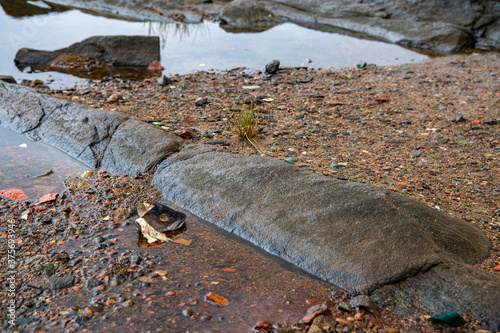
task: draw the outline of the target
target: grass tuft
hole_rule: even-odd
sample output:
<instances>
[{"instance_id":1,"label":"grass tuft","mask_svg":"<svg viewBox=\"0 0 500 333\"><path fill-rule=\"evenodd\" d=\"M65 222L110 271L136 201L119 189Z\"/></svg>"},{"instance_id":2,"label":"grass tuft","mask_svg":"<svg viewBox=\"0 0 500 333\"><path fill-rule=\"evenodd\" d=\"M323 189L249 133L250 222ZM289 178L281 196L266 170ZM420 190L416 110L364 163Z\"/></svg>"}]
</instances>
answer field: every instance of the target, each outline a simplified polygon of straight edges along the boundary
<instances>
[{"instance_id":1,"label":"grass tuft","mask_svg":"<svg viewBox=\"0 0 500 333\"><path fill-rule=\"evenodd\" d=\"M233 133L243 138L249 139L253 137L257 134L257 121L254 115L254 110L253 103L251 103L250 108L242 110L237 113L233 116L231 120L232 128Z\"/></svg>"}]
</instances>

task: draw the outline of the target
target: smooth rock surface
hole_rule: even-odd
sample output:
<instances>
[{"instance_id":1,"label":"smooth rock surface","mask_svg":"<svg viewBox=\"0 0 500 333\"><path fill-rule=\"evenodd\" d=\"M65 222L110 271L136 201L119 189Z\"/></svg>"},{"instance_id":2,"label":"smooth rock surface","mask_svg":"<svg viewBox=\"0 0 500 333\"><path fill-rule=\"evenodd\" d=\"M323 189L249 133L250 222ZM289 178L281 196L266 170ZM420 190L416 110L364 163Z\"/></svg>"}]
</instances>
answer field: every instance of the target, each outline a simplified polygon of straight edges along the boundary
<instances>
[{"instance_id":1,"label":"smooth rock surface","mask_svg":"<svg viewBox=\"0 0 500 333\"><path fill-rule=\"evenodd\" d=\"M145 171L149 171L157 164L170 155L177 151L179 147L183 144L184 140L178 136L164 131L151 125L133 119L129 119L120 126L113 135L105 152L101 166L108 171L118 173L123 173L134 176Z\"/></svg>"},{"instance_id":2,"label":"smooth rock surface","mask_svg":"<svg viewBox=\"0 0 500 333\"><path fill-rule=\"evenodd\" d=\"M40 94L29 88L22 86L0 83L0 125L12 130L22 133L34 140L43 142L57 148L93 168L103 167L109 171L115 173L134 175L148 171L158 163L176 151L182 144L184 140L174 135L161 130L151 125L134 120L122 113L99 110Z\"/></svg>"},{"instance_id":3,"label":"smooth rock surface","mask_svg":"<svg viewBox=\"0 0 500 333\"><path fill-rule=\"evenodd\" d=\"M93 36L82 41L71 45L67 47L53 51L46 51L23 48L16 53L15 60L16 64L46 64L50 63L59 56L65 54L72 54L102 61L109 65L118 66L138 66L147 67L152 61L160 59L159 42L159 37L155 36Z\"/></svg>"},{"instance_id":4,"label":"smooth rock surface","mask_svg":"<svg viewBox=\"0 0 500 333\"><path fill-rule=\"evenodd\" d=\"M385 286L376 291L372 296L381 306L395 305L393 300L397 300L395 310L406 315L418 315L422 313L415 309L425 309L426 313L433 316L443 312L454 311L462 315L466 314L477 319L490 330L495 332L500 331L500 279L497 274L482 271L472 266L453 263L445 263L437 266L422 274L416 276L398 284Z\"/></svg>"},{"instance_id":5,"label":"smooth rock surface","mask_svg":"<svg viewBox=\"0 0 500 333\"><path fill-rule=\"evenodd\" d=\"M461 220L453 218L424 204L388 191L364 184L337 180L306 171L279 160L254 156L240 156L202 145L193 145L185 148L178 154L164 161L155 174L154 181L167 200L171 201L228 231L232 232L268 251L285 259L311 273L346 290L369 292L389 283L405 279L443 262L457 262L476 263L489 254L490 244L489 239L476 228Z\"/></svg>"}]
</instances>

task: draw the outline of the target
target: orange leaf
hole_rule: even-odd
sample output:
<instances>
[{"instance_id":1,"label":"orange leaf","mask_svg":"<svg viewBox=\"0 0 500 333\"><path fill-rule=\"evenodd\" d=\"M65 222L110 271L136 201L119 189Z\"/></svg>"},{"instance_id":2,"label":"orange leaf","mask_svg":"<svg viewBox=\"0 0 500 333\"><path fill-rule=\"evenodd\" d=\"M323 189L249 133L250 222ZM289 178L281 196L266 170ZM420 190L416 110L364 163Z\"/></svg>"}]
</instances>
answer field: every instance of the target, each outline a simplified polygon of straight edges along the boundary
<instances>
[{"instance_id":1,"label":"orange leaf","mask_svg":"<svg viewBox=\"0 0 500 333\"><path fill-rule=\"evenodd\" d=\"M1 237L3 238L7 238L8 237L8 233L6 232L4 232Z\"/></svg>"},{"instance_id":2,"label":"orange leaf","mask_svg":"<svg viewBox=\"0 0 500 333\"><path fill-rule=\"evenodd\" d=\"M229 303L227 299L219 295L209 292L209 293L205 295L205 300L206 302L214 305L227 306L229 305Z\"/></svg>"},{"instance_id":3,"label":"orange leaf","mask_svg":"<svg viewBox=\"0 0 500 333\"><path fill-rule=\"evenodd\" d=\"M494 267L495 270L500 271L500 265L498 265Z\"/></svg>"},{"instance_id":4,"label":"orange leaf","mask_svg":"<svg viewBox=\"0 0 500 333\"><path fill-rule=\"evenodd\" d=\"M226 272L234 272L237 270L234 268L223 268L222 270Z\"/></svg>"},{"instance_id":5,"label":"orange leaf","mask_svg":"<svg viewBox=\"0 0 500 333\"><path fill-rule=\"evenodd\" d=\"M172 242L180 244L187 246L188 246L193 242L190 240L188 240L181 238L177 239L172 240Z\"/></svg>"},{"instance_id":6,"label":"orange leaf","mask_svg":"<svg viewBox=\"0 0 500 333\"><path fill-rule=\"evenodd\" d=\"M28 199L28 197L23 191L23 190L16 188L13 188L9 189L0 191L0 196L13 200L17 201L21 201L27 199Z\"/></svg>"},{"instance_id":7,"label":"orange leaf","mask_svg":"<svg viewBox=\"0 0 500 333\"><path fill-rule=\"evenodd\" d=\"M352 327L354 326L353 323L347 320L340 318L336 318L336 321L344 325L347 325Z\"/></svg>"},{"instance_id":8,"label":"orange leaf","mask_svg":"<svg viewBox=\"0 0 500 333\"><path fill-rule=\"evenodd\" d=\"M51 202L56 200L58 195L58 193L49 193L39 198L39 202L38 200L37 204L41 204Z\"/></svg>"}]
</instances>

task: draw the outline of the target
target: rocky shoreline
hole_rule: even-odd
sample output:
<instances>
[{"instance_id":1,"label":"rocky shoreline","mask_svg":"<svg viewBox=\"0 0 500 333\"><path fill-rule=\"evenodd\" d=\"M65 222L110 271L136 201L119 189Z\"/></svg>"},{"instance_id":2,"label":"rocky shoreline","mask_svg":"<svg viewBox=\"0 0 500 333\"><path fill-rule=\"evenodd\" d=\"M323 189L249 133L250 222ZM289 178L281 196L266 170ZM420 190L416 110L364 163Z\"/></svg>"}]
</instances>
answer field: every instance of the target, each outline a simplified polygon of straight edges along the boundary
<instances>
[{"instance_id":1,"label":"rocky shoreline","mask_svg":"<svg viewBox=\"0 0 500 333\"><path fill-rule=\"evenodd\" d=\"M498 54L480 56L458 56L438 59L422 64L410 64L394 68L371 66L336 71L328 70L286 69L272 75L256 72L198 73L170 78L170 85L159 86L156 81L132 82L111 81L67 91L45 91L51 94L84 104L72 103L37 94L27 88L3 84L0 93L0 124L57 147L95 168L103 167L112 172L138 176L158 167L153 180L165 197L177 204L293 263L354 293L371 294L380 303L413 316L424 308L437 312L451 307L478 319L491 330L497 330L499 242L497 222L498 214L498 124ZM259 117L260 134L251 144L231 135L229 117L249 99L248 86L258 90L262 101L255 109ZM321 260L324 247L342 245L325 253L340 253L329 262ZM417 255L418 263L407 257L418 250L427 250L429 255ZM339 264L338 279L324 273ZM396 216L394 208L403 211L395 225L391 217ZM444 221L453 228L435 225L435 220ZM370 243L374 246L369 255L362 252ZM438 210L444 210L467 221L450 217ZM453 290L457 284L463 286L467 292ZM87 105L116 111L94 110ZM379 251L381 256L365 262ZM368 213L374 206L378 215ZM416 226L411 217L424 224ZM186 146L186 142L206 144ZM427 244L430 234L434 244ZM362 182L382 187L377 189ZM435 281L455 281L440 284Z\"/></svg>"}]
</instances>

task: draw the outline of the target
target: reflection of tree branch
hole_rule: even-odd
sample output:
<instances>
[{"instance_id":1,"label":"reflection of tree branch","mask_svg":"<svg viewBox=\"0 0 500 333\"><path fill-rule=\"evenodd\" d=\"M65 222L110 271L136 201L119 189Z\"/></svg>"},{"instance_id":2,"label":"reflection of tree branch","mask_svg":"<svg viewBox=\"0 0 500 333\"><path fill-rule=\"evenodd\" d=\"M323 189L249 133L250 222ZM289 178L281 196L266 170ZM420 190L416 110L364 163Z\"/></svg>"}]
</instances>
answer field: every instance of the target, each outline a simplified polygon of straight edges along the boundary
<instances>
[{"instance_id":1,"label":"reflection of tree branch","mask_svg":"<svg viewBox=\"0 0 500 333\"><path fill-rule=\"evenodd\" d=\"M165 45L168 38L173 38L177 37L178 41L179 42L190 40L194 43L198 37L210 37L210 29L208 25L204 24L185 24L181 23L159 22L148 22L148 35L155 35L159 36L161 40L163 45Z\"/></svg>"}]
</instances>

